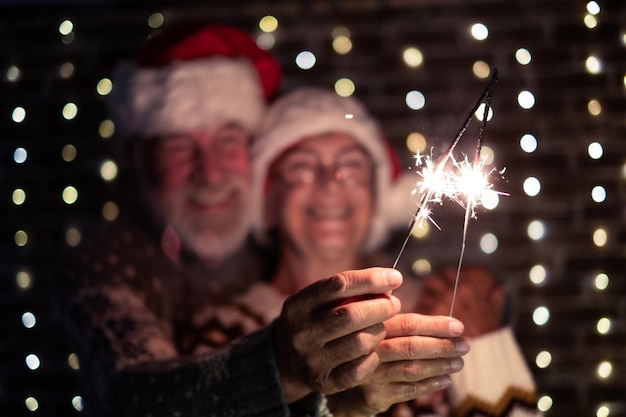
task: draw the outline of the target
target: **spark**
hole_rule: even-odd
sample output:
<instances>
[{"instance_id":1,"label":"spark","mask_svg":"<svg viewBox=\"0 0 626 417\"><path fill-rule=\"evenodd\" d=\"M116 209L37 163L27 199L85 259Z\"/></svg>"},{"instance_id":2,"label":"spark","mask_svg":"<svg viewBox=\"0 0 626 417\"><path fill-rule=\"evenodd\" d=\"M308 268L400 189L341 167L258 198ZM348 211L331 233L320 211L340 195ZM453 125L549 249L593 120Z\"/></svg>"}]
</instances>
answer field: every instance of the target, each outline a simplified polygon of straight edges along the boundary
<instances>
[{"instance_id":1,"label":"spark","mask_svg":"<svg viewBox=\"0 0 626 417\"><path fill-rule=\"evenodd\" d=\"M495 172L495 168L485 172L485 158L481 156L482 147L488 116L491 106L491 100L497 77L498 72L495 68L490 82L477 102L468 115L456 136L446 151L437 163L433 162L432 149L429 155L422 155L418 152L413 156L415 160L415 166L419 168L417 181L412 194L417 199L417 209L409 225L409 230L392 268L396 267L416 224L421 224L426 220L431 221L437 228L441 230L432 218L434 204L442 204L447 199L459 204L465 212L461 248L450 312L452 317L461 268L465 250L468 225L470 218L476 218L476 207L481 204L482 196L493 187L488 178ZM466 156L458 162L453 153L458 143L466 131L474 114L484 105L481 127L478 136L473 161Z\"/></svg>"}]
</instances>

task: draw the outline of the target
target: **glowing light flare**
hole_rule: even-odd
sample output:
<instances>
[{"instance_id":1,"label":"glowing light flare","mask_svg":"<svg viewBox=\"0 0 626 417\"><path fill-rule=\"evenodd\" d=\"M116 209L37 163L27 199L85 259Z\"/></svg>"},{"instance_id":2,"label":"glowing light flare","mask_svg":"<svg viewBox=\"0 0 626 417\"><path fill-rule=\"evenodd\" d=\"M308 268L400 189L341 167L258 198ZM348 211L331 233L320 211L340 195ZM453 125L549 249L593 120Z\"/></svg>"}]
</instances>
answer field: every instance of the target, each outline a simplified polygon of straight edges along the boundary
<instances>
[{"instance_id":1,"label":"glowing light flare","mask_svg":"<svg viewBox=\"0 0 626 417\"><path fill-rule=\"evenodd\" d=\"M39 405L37 400L35 397L29 396L31 397L27 397L24 402L27 409L32 412L36 411L39 407Z\"/></svg>"},{"instance_id":2,"label":"glowing light flare","mask_svg":"<svg viewBox=\"0 0 626 417\"><path fill-rule=\"evenodd\" d=\"M409 47L404 50L403 55L403 59L406 65L413 68L419 67L423 62L423 54L418 48L414 47Z\"/></svg>"},{"instance_id":3,"label":"glowing light flare","mask_svg":"<svg viewBox=\"0 0 626 417\"><path fill-rule=\"evenodd\" d=\"M532 317L533 321L536 325L541 326L545 325L549 320L550 316L550 312L548 308L544 306L538 306L533 312Z\"/></svg>"},{"instance_id":4,"label":"glowing light flare","mask_svg":"<svg viewBox=\"0 0 626 417\"><path fill-rule=\"evenodd\" d=\"M151 14L148 18L148 26L153 29L155 29L159 28L164 24L165 20L164 14L156 12L158 13L156 13Z\"/></svg>"},{"instance_id":5,"label":"glowing light flare","mask_svg":"<svg viewBox=\"0 0 626 417\"><path fill-rule=\"evenodd\" d=\"M26 366L31 370L35 370L39 368L41 364L41 362L39 358L36 354L33 353L26 355L25 360Z\"/></svg>"},{"instance_id":6,"label":"glowing light flare","mask_svg":"<svg viewBox=\"0 0 626 417\"><path fill-rule=\"evenodd\" d=\"M607 289L609 284L609 276L605 273L601 273L597 274L594 280L594 287L599 291L603 291Z\"/></svg>"},{"instance_id":7,"label":"glowing light flare","mask_svg":"<svg viewBox=\"0 0 626 417\"><path fill-rule=\"evenodd\" d=\"M603 362L599 363L596 371L599 378L604 379L606 379L610 377L612 373L613 369L613 364L609 361L601 361Z\"/></svg>"},{"instance_id":8,"label":"glowing light flare","mask_svg":"<svg viewBox=\"0 0 626 417\"><path fill-rule=\"evenodd\" d=\"M535 359L535 364L536 362L537 367L542 368L542 369L547 367L551 364L552 360L552 356L550 352L547 351L543 351L538 353Z\"/></svg>"},{"instance_id":9,"label":"glowing light flare","mask_svg":"<svg viewBox=\"0 0 626 417\"><path fill-rule=\"evenodd\" d=\"M310 51L305 50L300 52L296 55L295 62L300 69L307 70L311 69L316 63L316 56Z\"/></svg>"},{"instance_id":10,"label":"glowing light flare","mask_svg":"<svg viewBox=\"0 0 626 417\"><path fill-rule=\"evenodd\" d=\"M487 39L489 32L487 26L482 23L476 23L471 26L470 31L471 34L474 39L481 41Z\"/></svg>"},{"instance_id":11,"label":"glowing light flare","mask_svg":"<svg viewBox=\"0 0 626 417\"><path fill-rule=\"evenodd\" d=\"M606 334L610 331L612 323L610 319L605 317L599 319L596 325L597 332L600 334Z\"/></svg>"},{"instance_id":12,"label":"glowing light flare","mask_svg":"<svg viewBox=\"0 0 626 417\"><path fill-rule=\"evenodd\" d=\"M529 274L529 278L532 283L536 285L539 285L544 283L546 279L547 275L547 272L544 266L540 265L535 265L530 269Z\"/></svg>"},{"instance_id":13,"label":"glowing light flare","mask_svg":"<svg viewBox=\"0 0 626 417\"><path fill-rule=\"evenodd\" d=\"M596 411L596 417L609 417L611 409L610 409L609 405L605 404L604 404L600 406L599 406Z\"/></svg>"},{"instance_id":14,"label":"glowing light flare","mask_svg":"<svg viewBox=\"0 0 626 417\"><path fill-rule=\"evenodd\" d=\"M267 15L263 17L260 20L258 25L261 30L266 33L271 33L277 30L278 26L279 23L277 18L271 15Z\"/></svg>"},{"instance_id":15,"label":"glowing light flare","mask_svg":"<svg viewBox=\"0 0 626 417\"><path fill-rule=\"evenodd\" d=\"M352 49L352 43L351 39L347 36L340 35L334 38L332 44L333 49L337 54L342 55L348 54Z\"/></svg>"},{"instance_id":16,"label":"glowing light flare","mask_svg":"<svg viewBox=\"0 0 626 417\"><path fill-rule=\"evenodd\" d=\"M594 15L596 15L600 13L600 5L595 1L589 1L586 6L587 11L591 14Z\"/></svg>"},{"instance_id":17,"label":"glowing light flare","mask_svg":"<svg viewBox=\"0 0 626 417\"><path fill-rule=\"evenodd\" d=\"M545 395L538 399L537 405L538 409L543 412L546 412L551 409L553 405L553 401L551 397L547 395Z\"/></svg>"},{"instance_id":18,"label":"glowing light flare","mask_svg":"<svg viewBox=\"0 0 626 417\"><path fill-rule=\"evenodd\" d=\"M596 160L601 158L602 157L604 152L602 144L598 142L593 142L588 145L587 149L589 157Z\"/></svg>"},{"instance_id":19,"label":"glowing light flare","mask_svg":"<svg viewBox=\"0 0 626 417\"><path fill-rule=\"evenodd\" d=\"M597 57L593 55L590 56L585 59L585 67L587 71L588 72L592 74L597 74L601 72L602 72L603 68L602 61Z\"/></svg>"},{"instance_id":20,"label":"glowing light flare","mask_svg":"<svg viewBox=\"0 0 626 417\"><path fill-rule=\"evenodd\" d=\"M27 159L28 155L28 153L25 148L19 147L15 149L13 156L14 162L20 164L24 163Z\"/></svg>"},{"instance_id":21,"label":"glowing light flare","mask_svg":"<svg viewBox=\"0 0 626 417\"><path fill-rule=\"evenodd\" d=\"M606 231L602 228L599 228L594 231L593 236L593 241L594 245L598 247L602 247L606 245L608 240L608 235Z\"/></svg>"},{"instance_id":22,"label":"glowing light flare","mask_svg":"<svg viewBox=\"0 0 626 417\"><path fill-rule=\"evenodd\" d=\"M484 191L492 188L487 178L494 170L489 171L486 175L482 173L486 159L481 156L483 141L494 88L498 78L498 71L494 68L491 80L463 123L457 134L437 164L433 163L431 155L422 156L419 151L415 153L415 166L420 168L418 172L418 179L412 193L417 199L417 209L409 227L409 231L393 264L395 268L416 224L423 224L425 219L429 219L435 226L440 228L431 218L432 210L430 206L434 203L443 203L444 197L456 202L465 208L464 222L461 247L450 311L452 317L460 273L465 250L468 224L470 217L475 217L474 209L479 203ZM457 162L453 154L456 146L465 133L475 114L481 105L483 109L479 134L477 139L474 159L470 162L466 156L461 162ZM494 251L497 247L497 239L493 235L495 244L488 249ZM420 93L415 90L411 93Z\"/></svg>"},{"instance_id":23,"label":"glowing light flare","mask_svg":"<svg viewBox=\"0 0 626 417\"><path fill-rule=\"evenodd\" d=\"M337 94L342 97L348 97L355 93L356 87L353 81L348 78L341 78L335 82L334 89Z\"/></svg>"}]
</instances>

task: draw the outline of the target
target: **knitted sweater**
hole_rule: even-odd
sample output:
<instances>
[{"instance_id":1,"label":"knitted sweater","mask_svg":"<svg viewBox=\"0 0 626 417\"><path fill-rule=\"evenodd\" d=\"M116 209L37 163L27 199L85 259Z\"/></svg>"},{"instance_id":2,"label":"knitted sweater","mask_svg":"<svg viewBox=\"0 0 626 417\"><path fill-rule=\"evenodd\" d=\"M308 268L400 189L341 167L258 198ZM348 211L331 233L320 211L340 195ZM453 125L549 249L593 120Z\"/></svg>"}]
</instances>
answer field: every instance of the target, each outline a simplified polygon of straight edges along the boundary
<instances>
[{"instance_id":1,"label":"knitted sweater","mask_svg":"<svg viewBox=\"0 0 626 417\"><path fill-rule=\"evenodd\" d=\"M244 250L217 268L212 268L181 252L178 260L162 255L159 239L139 227L123 225L110 230L75 257L71 271L65 273L61 293L70 335L79 356L85 403L84 414L98 416L287 416L292 415L317 416L322 402L321 395L311 395L295 404L286 404L282 396L273 346L274 325L270 321L278 315L274 310L270 317L254 314L236 307L232 300L258 276L259 266Z\"/></svg>"}]
</instances>

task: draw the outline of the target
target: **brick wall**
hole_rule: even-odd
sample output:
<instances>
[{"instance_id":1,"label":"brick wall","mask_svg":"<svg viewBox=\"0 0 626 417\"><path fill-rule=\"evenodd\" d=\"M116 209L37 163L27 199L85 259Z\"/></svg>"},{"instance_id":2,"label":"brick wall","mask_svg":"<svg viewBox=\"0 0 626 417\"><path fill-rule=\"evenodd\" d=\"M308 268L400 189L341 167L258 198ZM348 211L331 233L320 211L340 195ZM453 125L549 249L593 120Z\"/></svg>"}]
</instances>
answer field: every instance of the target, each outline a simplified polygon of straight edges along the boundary
<instances>
[{"instance_id":1,"label":"brick wall","mask_svg":"<svg viewBox=\"0 0 626 417\"><path fill-rule=\"evenodd\" d=\"M350 78L356 86L355 95L367 104L380 121L399 154L403 168L413 164L405 144L408 133L420 132L432 147L447 146L488 81L474 76L471 66L479 60L499 69L500 77L492 104L496 116L490 121L484 143L495 151L497 167L506 167L506 179L495 186L508 194L494 211L479 210L477 219L470 222L465 260L492 263L501 273L513 296L513 323L525 354L536 377L541 396L550 397L553 403L546 416L595 416L597 408L608 403L611 416L626 416L626 363L624 347L626 339L626 4L621 0L601 1L595 29L585 26L586 1L549 0L483 1L386 0L322 1L200 2L184 1L82 2L72 5L25 1L0 5L0 150L0 187L2 199L0 305L0 415L66 416L80 413L71 400L80 393L69 359L70 352L51 295L55 288L55 274L73 227L83 235L101 225L103 204L115 200L125 173L109 183L100 177L100 164L115 155L115 139L101 137L98 126L105 119L104 98L95 91L99 80L110 75L117 60L132 57L149 31L148 17L162 12L166 24L201 17L234 23L258 36L258 19L269 14L279 18L273 51L285 68L284 89L303 84L333 85L340 78ZM427 259L433 267L459 260L462 210L447 204L436 214L443 231L431 229L425 238L412 240L401 261L409 268L415 259ZM332 30L339 25L349 29L353 49L344 56L332 51ZM425 60L421 66L409 69L401 57L406 46L419 47ZM314 52L318 61L311 70L300 70L294 63L295 54L304 49ZM423 110L409 110L404 97L410 90L420 90L427 100ZM529 175L541 180L541 193L533 198L523 192L523 182ZM498 249L490 255L480 250L480 238L490 232L498 238ZM489 28L489 38L480 42L469 36L469 27L479 21ZM530 90L537 99L533 108L523 110L516 101L519 91ZM538 139L538 149L528 154L519 147L520 137L528 132ZM537 241L528 237L527 226L534 220L544 222L545 236ZM533 284L528 277L532 267L541 264L547 273L543 284ZM533 313L540 305L548 308L551 318L543 325L534 324ZM78 201L66 205L60 196L67 185L78 188ZM588 73L584 62L592 55L602 60L602 70L596 74ZM523 66L515 60L515 51L522 46L532 53L531 63ZM62 117L63 106L70 101L78 106L78 115L69 121ZM587 148L591 142L601 143L604 153L598 160L590 158ZM603 203L591 200L592 187L600 185L607 191ZM71 35L59 35L59 24L67 18L75 24ZM598 228L607 231L606 245L596 246L592 237ZM30 371L24 361L29 353L37 354L41 366ZM612 363L612 373L604 379L596 371L603 360ZM77 156L66 163L62 156L65 145L75 145ZM552 359L547 367L536 366L537 354L548 351ZM599 290L593 285L601 272L610 278L607 289ZM38 321L31 329L22 324L23 313L32 312ZM610 319L610 331L601 334L596 328L601 317ZM12 203L15 188L27 192L24 204ZM14 151L23 147L29 154L23 163L15 162ZM15 107L26 109L23 122L11 121ZM74 72L65 79L58 71L65 63L72 63ZM29 411L25 401L29 396L37 400L37 411ZM602 112L590 114L589 100L597 100ZM20 78L10 81L12 65L20 69ZM26 232L27 244L19 244L20 231ZM400 241L406 231L398 231Z\"/></svg>"}]
</instances>

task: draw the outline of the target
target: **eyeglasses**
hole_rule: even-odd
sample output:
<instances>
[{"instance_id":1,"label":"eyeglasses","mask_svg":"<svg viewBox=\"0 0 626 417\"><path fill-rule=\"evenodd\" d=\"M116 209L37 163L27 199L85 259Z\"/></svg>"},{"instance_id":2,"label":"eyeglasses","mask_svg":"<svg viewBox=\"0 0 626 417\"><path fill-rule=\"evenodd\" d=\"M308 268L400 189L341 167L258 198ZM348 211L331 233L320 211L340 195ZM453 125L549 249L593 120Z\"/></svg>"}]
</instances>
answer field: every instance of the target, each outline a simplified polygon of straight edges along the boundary
<instances>
[{"instance_id":1,"label":"eyeglasses","mask_svg":"<svg viewBox=\"0 0 626 417\"><path fill-rule=\"evenodd\" d=\"M274 172L286 185L296 186L310 185L314 183L324 184L328 181L334 180L346 187L353 187L370 185L373 175L374 165L369 156L361 150L352 149L339 153L330 164L323 162L316 152L306 150L295 150L283 156L275 166Z\"/></svg>"}]
</instances>

